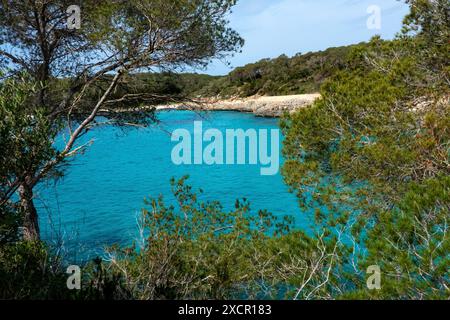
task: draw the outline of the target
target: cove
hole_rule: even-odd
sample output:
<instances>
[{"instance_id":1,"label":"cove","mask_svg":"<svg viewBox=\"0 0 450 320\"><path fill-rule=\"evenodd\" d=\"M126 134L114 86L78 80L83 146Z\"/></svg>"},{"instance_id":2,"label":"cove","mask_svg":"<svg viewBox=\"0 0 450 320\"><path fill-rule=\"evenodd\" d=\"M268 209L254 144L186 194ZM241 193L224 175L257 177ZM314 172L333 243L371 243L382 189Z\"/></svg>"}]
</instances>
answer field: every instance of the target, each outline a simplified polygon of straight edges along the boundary
<instances>
[{"instance_id":1,"label":"cove","mask_svg":"<svg viewBox=\"0 0 450 320\"><path fill-rule=\"evenodd\" d=\"M171 159L171 152L175 144L171 140L171 133L178 128L193 131L193 121L202 121L204 129L214 128L224 132L228 129L278 129L278 119L256 117L251 114L223 111L218 112L198 113L187 111L164 111L158 113L159 123L144 129L124 129L108 126L95 128L83 138L85 142L95 139L84 155L77 156L67 168L64 177L56 183L52 182L39 185L37 189L36 204L39 213L42 239L52 244L62 244L69 253L68 260L73 261L92 258L103 253L105 247L113 244L128 245L137 237L137 218L142 207L144 198L163 196L167 204L173 203L169 182L172 177L179 178L185 175L191 176L187 183L195 188L204 190L201 200L219 200L226 210L231 210L239 197L250 200L252 212L265 208L277 216L288 215L294 216L297 227L305 228L309 225L298 207L295 195L289 193L280 173L273 175L260 175L260 167L246 164L237 166L217 165L175 165Z\"/></svg>"}]
</instances>

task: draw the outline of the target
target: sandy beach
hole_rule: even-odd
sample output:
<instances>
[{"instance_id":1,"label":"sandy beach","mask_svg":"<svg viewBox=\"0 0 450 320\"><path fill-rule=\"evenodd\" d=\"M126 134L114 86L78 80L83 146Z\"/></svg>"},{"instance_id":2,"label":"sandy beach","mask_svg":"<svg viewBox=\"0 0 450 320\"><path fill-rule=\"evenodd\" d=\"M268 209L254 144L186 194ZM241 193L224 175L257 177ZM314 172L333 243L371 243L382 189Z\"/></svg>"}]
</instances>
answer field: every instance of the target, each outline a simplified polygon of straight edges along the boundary
<instances>
[{"instance_id":1,"label":"sandy beach","mask_svg":"<svg viewBox=\"0 0 450 320\"><path fill-rule=\"evenodd\" d=\"M187 109L196 110L221 111L236 111L252 113L258 116L267 117L279 117L286 111L291 113L301 108L312 104L315 100L319 98L320 94L317 93L313 94L308 94L281 96L255 96L247 98L239 98L223 100L206 99L198 101L198 103L174 104L160 105L156 106L156 110L183 110Z\"/></svg>"}]
</instances>

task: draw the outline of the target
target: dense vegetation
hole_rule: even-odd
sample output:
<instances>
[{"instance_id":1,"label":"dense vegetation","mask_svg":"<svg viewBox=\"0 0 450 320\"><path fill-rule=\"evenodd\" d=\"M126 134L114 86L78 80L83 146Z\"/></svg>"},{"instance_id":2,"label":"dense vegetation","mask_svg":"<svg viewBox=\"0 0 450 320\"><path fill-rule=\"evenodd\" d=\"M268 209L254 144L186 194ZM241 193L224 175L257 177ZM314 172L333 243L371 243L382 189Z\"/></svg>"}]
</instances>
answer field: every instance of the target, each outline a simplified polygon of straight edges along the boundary
<instances>
[{"instance_id":1,"label":"dense vegetation","mask_svg":"<svg viewBox=\"0 0 450 320\"><path fill-rule=\"evenodd\" d=\"M152 94L138 101L128 101L130 107L142 104L154 104L180 101L202 97L217 97L221 98L240 97L247 97L255 95L283 95L313 93L318 92L322 84L330 77L338 71L348 68L352 61L346 58L357 45L325 49L327 50L303 54L299 53L292 57L284 55L273 59L266 59L237 68L225 76L211 76L203 74L163 72L159 73L144 73L132 75L120 86L116 96L125 93L147 92ZM359 44L360 47L367 44Z\"/></svg>"},{"instance_id":2,"label":"dense vegetation","mask_svg":"<svg viewBox=\"0 0 450 320\"><path fill-rule=\"evenodd\" d=\"M375 299L446 299L450 297L449 283L450 249L449 225L450 199L450 60L450 21L447 0L432 1L410 0L411 13L406 17L402 33L391 42L376 37L367 44L352 47L342 64L346 68L336 68L321 87L322 98L313 105L283 119L281 124L285 134L284 151L287 160L283 168L285 181L298 198L302 214L307 214L317 227L306 234L292 228L292 218L279 219L264 211L251 212L247 200L237 201L234 212L225 212L218 202L204 203L184 179L171 182L177 206L167 206L162 198L148 200L142 212L142 238L131 248L110 248L107 261L97 260L83 267L82 291L66 290L63 263L57 253L39 242L19 241L16 235L20 212L15 214L15 206L2 206L0 227L10 233L0 239L0 298L137 298L141 299L204 298ZM29 125L30 118L15 112L26 90L15 92L11 86L2 85L0 105L2 112L13 112L17 117L7 116L1 124L2 143L15 155L16 143L8 144L5 139L13 126L24 151L35 145L30 129L40 132L46 121L40 122L39 113L33 114L36 125ZM378 266L381 272L381 288L374 290L367 288L368 266ZM18 164L2 159L2 171ZM48 144L42 143L39 150L48 150Z\"/></svg>"},{"instance_id":3,"label":"dense vegetation","mask_svg":"<svg viewBox=\"0 0 450 320\"><path fill-rule=\"evenodd\" d=\"M345 47L330 48L324 51L303 54L299 53L290 58L285 55L272 59L266 59L237 68L225 76L211 76L200 74L157 73L136 75L130 78L129 85L123 89L131 92L138 90L171 96L173 99L185 97L194 99L200 97L219 97L223 98L236 97L246 97L254 95L282 95L312 93L318 92L322 83L337 71L347 68L347 64L352 62L345 58L354 46L343 46ZM155 103L166 102L163 99L148 102Z\"/></svg>"},{"instance_id":4,"label":"dense vegetation","mask_svg":"<svg viewBox=\"0 0 450 320\"><path fill-rule=\"evenodd\" d=\"M346 68L349 61L345 59L353 46L344 47L330 48L324 51L316 52L311 52L304 54L299 53L291 58L284 55L274 59L264 59L260 61L237 68L228 75L212 81L198 92L202 96L241 97L245 97L255 95L282 95L312 93L318 92L320 87L323 82L338 70Z\"/></svg>"},{"instance_id":5,"label":"dense vegetation","mask_svg":"<svg viewBox=\"0 0 450 320\"><path fill-rule=\"evenodd\" d=\"M286 136L284 153L288 159L284 168L285 179L298 196L302 207L316 207L316 224L329 231L327 253L344 258L336 267L350 267L358 261L362 272L367 265L379 265L383 275L383 288L370 294L378 298L449 298L450 242L448 223L450 208L450 101L450 58L450 23L447 1L411 1L412 11L406 18L403 33L392 42L374 38L367 47L355 48L349 57L353 66L337 73L321 87L322 98L312 106L286 118L283 125ZM330 291L334 288L348 297L359 297L361 292L342 287L341 272L333 273L337 279L328 283ZM339 235L347 237L347 241L335 247ZM361 250L359 259L352 250Z\"/></svg>"},{"instance_id":6,"label":"dense vegetation","mask_svg":"<svg viewBox=\"0 0 450 320\"><path fill-rule=\"evenodd\" d=\"M121 83L119 83L115 91L110 96L111 101L107 106L113 110L128 108L133 108L141 106L148 106L176 102L185 102L198 97L200 91L210 83L220 78L220 77L202 74L188 73L160 72L162 73L140 73L127 75ZM103 89L107 86L108 82L101 79L97 84L87 95L86 104L88 105L93 100L97 99ZM128 96L128 99L122 99L123 96ZM131 99L132 94L137 96Z\"/></svg>"}]
</instances>

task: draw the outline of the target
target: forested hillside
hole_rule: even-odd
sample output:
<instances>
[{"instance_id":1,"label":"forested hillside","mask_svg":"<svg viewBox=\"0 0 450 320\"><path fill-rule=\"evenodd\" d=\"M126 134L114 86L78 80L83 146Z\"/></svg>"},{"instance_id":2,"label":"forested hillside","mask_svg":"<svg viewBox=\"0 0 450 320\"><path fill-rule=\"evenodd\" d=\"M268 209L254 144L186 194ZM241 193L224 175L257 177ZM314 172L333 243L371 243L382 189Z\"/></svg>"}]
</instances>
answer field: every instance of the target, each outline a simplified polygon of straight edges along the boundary
<instances>
[{"instance_id":1,"label":"forested hillside","mask_svg":"<svg viewBox=\"0 0 450 320\"><path fill-rule=\"evenodd\" d=\"M151 92L157 94L194 98L199 97L246 97L254 95L284 95L310 93L318 92L322 83L337 71L348 67L347 55L354 46L345 46L343 47L330 48L324 51L314 52L303 54L299 53L292 57L282 55L273 59L265 59L237 68L225 76L214 76L192 73L173 73L169 72L132 75L126 85L122 85L122 89L131 92ZM156 98L155 102L160 102Z\"/></svg>"},{"instance_id":2,"label":"forested hillside","mask_svg":"<svg viewBox=\"0 0 450 320\"><path fill-rule=\"evenodd\" d=\"M321 84L335 72L346 67L349 62L345 58L353 46L330 48L324 51L315 52L311 52L304 54L299 53L292 57L282 55L274 59L264 59L252 64L237 68L228 75L210 82L198 92L203 96L220 96L225 97L236 96L245 97L255 95L284 95L310 93L318 92Z\"/></svg>"}]
</instances>

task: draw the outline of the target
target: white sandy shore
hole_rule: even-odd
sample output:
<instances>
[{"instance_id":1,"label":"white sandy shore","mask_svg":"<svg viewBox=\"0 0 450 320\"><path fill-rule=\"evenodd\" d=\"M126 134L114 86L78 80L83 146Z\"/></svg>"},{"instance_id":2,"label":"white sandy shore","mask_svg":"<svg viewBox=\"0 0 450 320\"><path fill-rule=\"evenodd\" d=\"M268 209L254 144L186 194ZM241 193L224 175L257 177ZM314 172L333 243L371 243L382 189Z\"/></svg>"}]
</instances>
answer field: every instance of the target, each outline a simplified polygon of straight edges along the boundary
<instances>
[{"instance_id":1,"label":"white sandy shore","mask_svg":"<svg viewBox=\"0 0 450 320\"><path fill-rule=\"evenodd\" d=\"M156 106L156 110L173 110L188 109L197 110L220 111L236 111L252 113L258 116L269 117L279 117L286 111L293 112L301 108L312 104L316 99L320 97L320 94L303 94L301 95L277 96L257 96L241 99L215 100L210 99L201 101L201 103L175 104Z\"/></svg>"}]
</instances>

